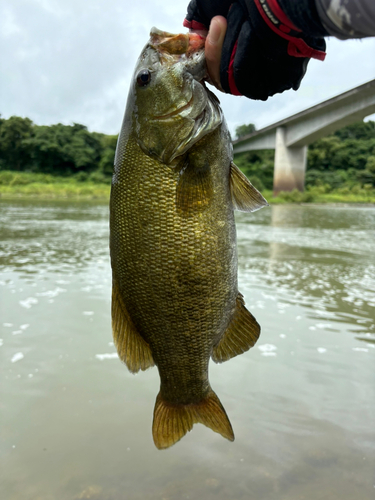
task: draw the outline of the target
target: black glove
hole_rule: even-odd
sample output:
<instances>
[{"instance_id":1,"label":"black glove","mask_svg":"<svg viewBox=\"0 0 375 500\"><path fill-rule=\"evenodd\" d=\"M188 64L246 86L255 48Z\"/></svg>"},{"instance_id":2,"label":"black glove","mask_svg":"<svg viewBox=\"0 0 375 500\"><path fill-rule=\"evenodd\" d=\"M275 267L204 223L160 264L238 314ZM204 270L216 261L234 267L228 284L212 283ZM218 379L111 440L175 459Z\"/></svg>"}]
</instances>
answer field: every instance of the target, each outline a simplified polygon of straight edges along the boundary
<instances>
[{"instance_id":1,"label":"black glove","mask_svg":"<svg viewBox=\"0 0 375 500\"><path fill-rule=\"evenodd\" d=\"M224 91L236 95L244 95L253 99L267 100L268 97L291 88L297 90L306 71L308 62L311 57L324 60L325 41L322 37L327 35L316 13L314 0L288 0L254 0L191 0L184 25L193 29L208 28L213 16L222 15L227 18L228 26L223 45L220 70L220 81ZM304 33L298 27L303 25ZM281 10L280 3L286 4ZM299 23L297 28L292 21ZM310 34L306 34L308 29Z\"/></svg>"}]
</instances>

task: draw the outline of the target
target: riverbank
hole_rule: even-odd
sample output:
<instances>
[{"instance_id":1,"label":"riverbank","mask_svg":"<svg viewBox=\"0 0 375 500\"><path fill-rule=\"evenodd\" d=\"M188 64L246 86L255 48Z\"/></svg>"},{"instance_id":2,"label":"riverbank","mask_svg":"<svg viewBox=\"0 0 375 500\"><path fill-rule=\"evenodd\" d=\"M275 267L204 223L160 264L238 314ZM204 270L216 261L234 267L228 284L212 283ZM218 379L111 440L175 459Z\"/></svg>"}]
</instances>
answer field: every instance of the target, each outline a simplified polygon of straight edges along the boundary
<instances>
[{"instance_id":1,"label":"riverbank","mask_svg":"<svg viewBox=\"0 0 375 500\"><path fill-rule=\"evenodd\" d=\"M80 176L68 177L60 177L47 174L5 171L0 171L0 195L1 199L22 198L55 199L108 200L110 193L110 181L102 178L105 182L96 182L92 179L81 180ZM303 203L352 203L375 204L375 189L368 185L364 187L356 185L350 188L346 187L331 190L328 186L309 187L302 193L296 190L292 192L282 192L275 198L271 190L264 190L262 194L270 204Z\"/></svg>"},{"instance_id":2,"label":"riverbank","mask_svg":"<svg viewBox=\"0 0 375 500\"><path fill-rule=\"evenodd\" d=\"M70 177L59 177L46 174L21 172L3 171L0 174L0 198L18 198L59 199L108 199L110 194L110 181L106 182L96 182L90 179L80 180L80 176Z\"/></svg>"},{"instance_id":3,"label":"riverbank","mask_svg":"<svg viewBox=\"0 0 375 500\"><path fill-rule=\"evenodd\" d=\"M338 204L340 203L345 204L375 204L375 189L363 188L357 185L350 189L346 187L328 190L325 186L313 187L309 187L302 193L297 190L290 192L280 192L277 196L273 196L272 190L266 190L262 192L263 196L267 199L268 203L273 204L304 203L308 203L327 204L331 203Z\"/></svg>"}]
</instances>

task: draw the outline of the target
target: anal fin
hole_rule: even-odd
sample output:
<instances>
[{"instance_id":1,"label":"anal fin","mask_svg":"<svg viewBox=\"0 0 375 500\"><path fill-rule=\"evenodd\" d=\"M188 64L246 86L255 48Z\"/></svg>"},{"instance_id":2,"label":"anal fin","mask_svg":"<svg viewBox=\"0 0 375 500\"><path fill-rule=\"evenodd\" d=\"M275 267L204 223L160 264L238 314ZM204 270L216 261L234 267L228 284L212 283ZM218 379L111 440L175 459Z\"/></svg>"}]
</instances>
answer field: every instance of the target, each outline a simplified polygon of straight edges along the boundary
<instances>
[{"instance_id":1,"label":"anal fin","mask_svg":"<svg viewBox=\"0 0 375 500\"><path fill-rule=\"evenodd\" d=\"M230 441L234 441L234 435L232 427L225 410L215 392L210 389L208 395L199 402L185 405L179 404L175 404L164 401L159 393L156 400L154 412L153 427L152 431L155 445L158 449L167 449L178 441L189 431L190 431L195 423L201 423L218 433Z\"/></svg>"},{"instance_id":2,"label":"anal fin","mask_svg":"<svg viewBox=\"0 0 375 500\"><path fill-rule=\"evenodd\" d=\"M155 365L152 354L149 346L141 336L134 325L123 302L118 285L114 279L113 283L112 294L112 329L114 342L120 359L125 363L130 372L135 373L140 370L144 370Z\"/></svg>"},{"instance_id":3,"label":"anal fin","mask_svg":"<svg viewBox=\"0 0 375 500\"><path fill-rule=\"evenodd\" d=\"M246 309L244 300L242 294L238 293L234 315L228 327L220 341L213 349L212 358L214 362L221 363L247 351L254 346L260 335L260 326L251 313Z\"/></svg>"},{"instance_id":4,"label":"anal fin","mask_svg":"<svg viewBox=\"0 0 375 500\"><path fill-rule=\"evenodd\" d=\"M235 210L247 212L253 212L269 205L262 195L250 182L247 178L232 161L230 171L230 188L233 206Z\"/></svg>"}]
</instances>

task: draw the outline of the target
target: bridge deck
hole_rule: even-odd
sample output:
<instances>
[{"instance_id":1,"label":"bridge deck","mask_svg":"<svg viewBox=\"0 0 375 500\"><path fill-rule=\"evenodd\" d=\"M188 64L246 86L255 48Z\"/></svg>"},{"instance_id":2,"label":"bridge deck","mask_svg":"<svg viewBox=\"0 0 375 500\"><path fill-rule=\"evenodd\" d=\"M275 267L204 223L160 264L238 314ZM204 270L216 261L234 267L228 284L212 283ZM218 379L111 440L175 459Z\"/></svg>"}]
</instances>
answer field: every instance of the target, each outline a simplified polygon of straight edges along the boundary
<instances>
[{"instance_id":1,"label":"bridge deck","mask_svg":"<svg viewBox=\"0 0 375 500\"><path fill-rule=\"evenodd\" d=\"M307 145L347 125L361 120L367 116L375 113L375 79L325 101L237 140L233 141L234 153L263 149L275 149L274 188L274 193L296 189L303 190L307 157Z\"/></svg>"},{"instance_id":2,"label":"bridge deck","mask_svg":"<svg viewBox=\"0 0 375 500\"><path fill-rule=\"evenodd\" d=\"M276 128L282 127L286 129L286 142L289 147L298 147L307 145L347 125L354 123L375 112L375 79L329 99L291 116L232 142L235 153L258 149L276 149Z\"/></svg>"}]
</instances>

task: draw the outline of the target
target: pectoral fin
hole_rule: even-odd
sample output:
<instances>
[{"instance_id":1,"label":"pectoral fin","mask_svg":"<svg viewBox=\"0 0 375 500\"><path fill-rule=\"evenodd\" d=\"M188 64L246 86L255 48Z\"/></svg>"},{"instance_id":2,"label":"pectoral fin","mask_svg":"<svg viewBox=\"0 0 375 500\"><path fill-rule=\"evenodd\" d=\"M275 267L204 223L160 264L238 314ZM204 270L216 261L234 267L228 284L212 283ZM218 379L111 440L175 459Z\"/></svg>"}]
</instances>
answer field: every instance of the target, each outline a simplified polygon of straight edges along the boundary
<instances>
[{"instance_id":1,"label":"pectoral fin","mask_svg":"<svg viewBox=\"0 0 375 500\"><path fill-rule=\"evenodd\" d=\"M236 300L236 307L233 318L223 336L217 345L214 347L212 357L213 361L217 363L221 363L247 351L254 346L260 334L260 327L253 315L246 309L243 297L241 293L239 293Z\"/></svg>"},{"instance_id":2,"label":"pectoral fin","mask_svg":"<svg viewBox=\"0 0 375 500\"><path fill-rule=\"evenodd\" d=\"M176 193L176 202L177 208L187 215L191 211L195 212L206 208L212 199L213 191L211 174L208 162L198 163L196 159L188 158L185 163L183 169L181 170Z\"/></svg>"},{"instance_id":3,"label":"pectoral fin","mask_svg":"<svg viewBox=\"0 0 375 500\"><path fill-rule=\"evenodd\" d=\"M120 359L126 364L130 372L135 373L141 370L145 370L154 365L152 354L149 346L137 331L127 311L122 299L118 285L115 281L113 281L112 296L112 329L114 342Z\"/></svg>"},{"instance_id":4,"label":"pectoral fin","mask_svg":"<svg viewBox=\"0 0 375 500\"><path fill-rule=\"evenodd\" d=\"M254 187L243 173L239 169L232 161L230 172L230 186L233 208L236 210L247 212L252 212L264 207L264 206L268 206L268 203L258 190Z\"/></svg>"}]
</instances>

